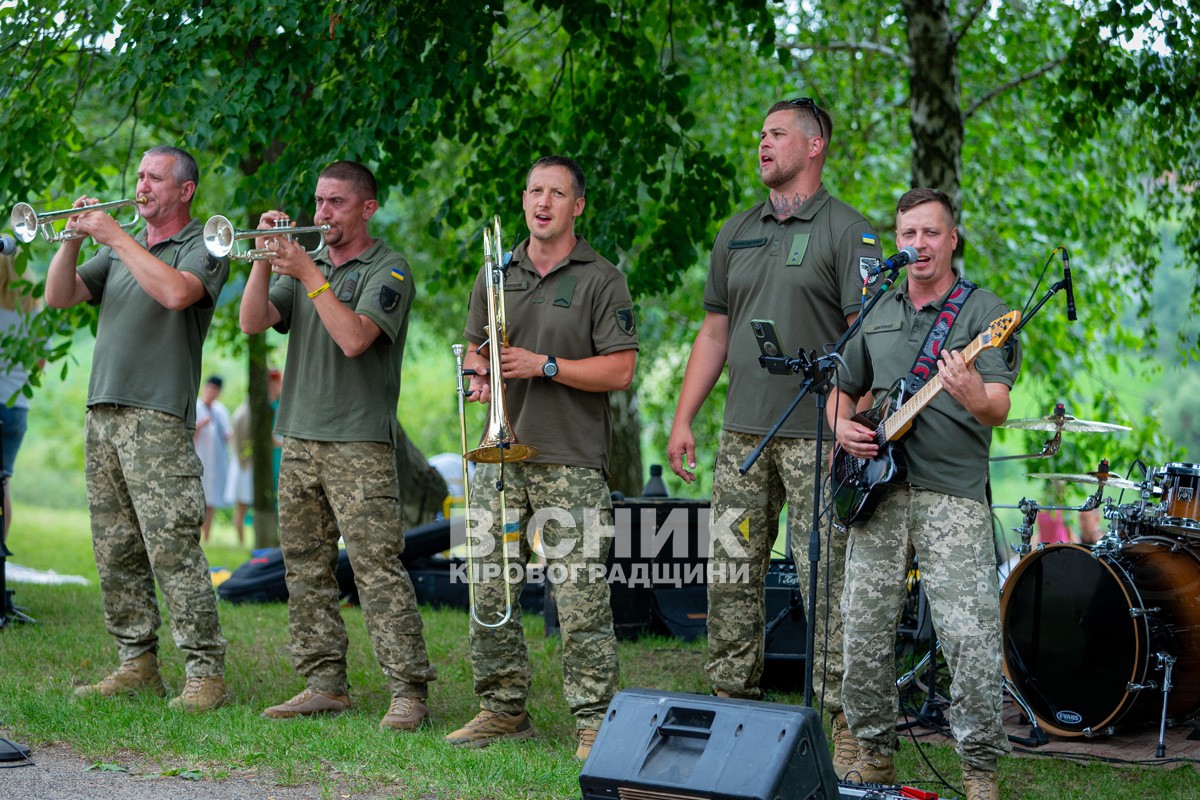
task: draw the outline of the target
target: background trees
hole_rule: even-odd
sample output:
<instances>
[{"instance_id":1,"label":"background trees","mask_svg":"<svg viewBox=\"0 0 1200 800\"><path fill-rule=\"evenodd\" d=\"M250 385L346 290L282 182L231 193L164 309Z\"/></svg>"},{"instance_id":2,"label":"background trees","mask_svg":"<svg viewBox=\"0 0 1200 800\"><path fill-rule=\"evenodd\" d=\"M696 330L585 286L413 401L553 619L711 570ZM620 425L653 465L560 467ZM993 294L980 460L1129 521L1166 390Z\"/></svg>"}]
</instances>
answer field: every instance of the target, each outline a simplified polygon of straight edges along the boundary
<instances>
[{"instance_id":1,"label":"background trees","mask_svg":"<svg viewBox=\"0 0 1200 800\"><path fill-rule=\"evenodd\" d=\"M265 206L307 213L316 172L336 157L373 164L388 198L375 230L407 254L421 277L416 348L442 348L461 331L465 290L479 263L478 228L498 212L512 241L522 236L518 191L529 162L548 151L578 155L591 179L581 232L626 270L637 301L643 347L636 394L620 398L623 449L615 485L636 494L642 474L639 442L661 459L678 377L695 327L708 243L726 215L761 196L753 161L755 134L766 106L780 97L810 95L832 110L836 124L826 178L832 192L865 211L888 238L895 196L912 184L936 184L960 198L967 273L1019 304L1031 297L1056 244L1069 247L1079 288L1080 321L1068 325L1061 302L1052 302L1025 331L1024 415L1039 415L1063 398L1072 412L1133 424L1138 433L1115 446L1068 442L1056 468L1080 472L1102 446L1113 463L1172 458L1172 441L1120 390L1148 378L1121 376L1118 368L1156 343L1156 322L1195 311L1195 280L1175 284L1193 299L1183 309L1150 301L1162 245L1193 263L1200 233L1195 211L1197 10L1194 3L920 2L775 3L762 0L451 2L351 0L314 7L294 0L248 0L242 3L54 0L11 4L0 10L0 120L9 161L0 176L0 208L26 198L58 206L83 192L127 197L138 156L152 141L182 141L206 166L196 213L239 215L248 227ZM401 398L404 423L425 450L450 449L449 424L422 424L422 412ZM1171 324L1171 360L1182 363L1196 354L1196 328ZM211 342L240 353L231 304ZM63 334L88 323L87 309L46 317ZM697 427L716 438L716 397ZM35 244L22 257L45 264L49 248ZM1051 263L1040 291L1061 269ZM453 414L449 401L428 416ZM251 360L260 376L266 351Z\"/></svg>"}]
</instances>

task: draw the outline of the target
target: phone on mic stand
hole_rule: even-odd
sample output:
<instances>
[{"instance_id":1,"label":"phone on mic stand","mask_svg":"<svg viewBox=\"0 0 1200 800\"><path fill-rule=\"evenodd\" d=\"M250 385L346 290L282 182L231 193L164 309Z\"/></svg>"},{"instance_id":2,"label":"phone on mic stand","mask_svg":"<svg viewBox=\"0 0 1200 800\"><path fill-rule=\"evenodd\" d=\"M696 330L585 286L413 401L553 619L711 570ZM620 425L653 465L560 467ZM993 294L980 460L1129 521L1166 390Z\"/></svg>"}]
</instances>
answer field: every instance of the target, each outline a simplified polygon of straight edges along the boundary
<instances>
[{"instance_id":1,"label":"phone on mic stand","mask_svg":"<svg viewBox=\"0 0 1200 800\"><path fill-rule=\"evenodd\" d=\"M789 363L791 359L786 356L777 334L774 322L770 320L755 319L750 323L760 351L759 363L771 374L780 375L787 375L793 372Z\"/></svg>"}]
</instances>

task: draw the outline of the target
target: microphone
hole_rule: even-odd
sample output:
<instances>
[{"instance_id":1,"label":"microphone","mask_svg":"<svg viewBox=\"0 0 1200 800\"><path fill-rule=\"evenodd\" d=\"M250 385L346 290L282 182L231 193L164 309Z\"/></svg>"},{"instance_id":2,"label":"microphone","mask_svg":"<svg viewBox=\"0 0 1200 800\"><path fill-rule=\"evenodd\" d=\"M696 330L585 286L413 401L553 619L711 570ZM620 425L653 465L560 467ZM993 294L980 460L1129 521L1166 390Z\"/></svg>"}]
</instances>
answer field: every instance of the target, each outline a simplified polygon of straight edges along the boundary
<instances>
[{"instance_id":1,"label":"microphone","mask_svg":"<svg viewBox=\"0 0 1200 800\"><path fill-rule=\"evenodd\" d=\"M1067 302L1067 316L1069 321L1075 321L1077 318L1075 301L1073 291L1073 282L1069 262L1069 255L1066 248L1062 246L1061 253L1063 267L1065 287Z\"/></svg>"},{"instance_id":2,"label":"microphone","mask_svg":"<svg viewBox=\"0 0 1200 800\"><path fill-rule=\"evenodd\" d=\"M15 254L17 247L17 242L13 237L6 235L0 235L0 255L11 255Z\"/></svg>"},{"instance_id":3,"label":"microphone","mask_svg":"<svg viewBox=\"0 0 1200 800\"><path fill-rule=\"evenodd\" d=\"M878 275L886 271L896 271L905 266L918 260L918 253L916 249L910 246L903 248L893 256L883 260L876 260L875 266L868 269L868 277Z\"/></svg>"}]
</instances>

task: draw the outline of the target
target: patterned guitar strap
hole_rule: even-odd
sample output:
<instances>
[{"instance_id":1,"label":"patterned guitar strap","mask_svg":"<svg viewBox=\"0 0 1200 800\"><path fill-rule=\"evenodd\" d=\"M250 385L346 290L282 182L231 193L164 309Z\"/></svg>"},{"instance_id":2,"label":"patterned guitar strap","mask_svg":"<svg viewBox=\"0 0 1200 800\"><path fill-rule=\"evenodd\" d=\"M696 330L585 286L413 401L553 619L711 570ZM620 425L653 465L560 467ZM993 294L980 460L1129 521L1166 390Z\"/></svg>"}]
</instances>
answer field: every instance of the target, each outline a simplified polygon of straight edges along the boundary
<instances>
[{"instance_id":1,"label":"patterned guitar strap","mask_svg":"<svg viewBox=\"0 0 1200 800\"><path fill-rule=\"evenodd\" d=\"M920 390L933 375L943 346L958 315L971 293L978 287L971 282L960 277L949 293L940 310L937 318L920 349L906 381L907 386L906 397L910 397Z\"/></svg>"}]
</instances>

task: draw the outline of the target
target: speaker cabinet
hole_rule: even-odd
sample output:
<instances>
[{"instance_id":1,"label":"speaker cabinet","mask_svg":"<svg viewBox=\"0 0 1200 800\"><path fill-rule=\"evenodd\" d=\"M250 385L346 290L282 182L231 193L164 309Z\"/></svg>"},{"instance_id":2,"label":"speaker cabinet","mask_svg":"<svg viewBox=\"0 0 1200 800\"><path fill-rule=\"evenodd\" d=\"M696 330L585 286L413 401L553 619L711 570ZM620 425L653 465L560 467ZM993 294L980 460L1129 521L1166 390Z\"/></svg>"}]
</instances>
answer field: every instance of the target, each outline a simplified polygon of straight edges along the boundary
<instances>
[{"instance_id":1,"label":"speaker cabinet","mask_svg":"<svg viewBox=\"0 0 1200 800\"><path fill-rule=\"evenodd\" d=\"M765 612L764 668L760 687L788 691L803 691L805 683L806 637L807 633L806 608L807 597L800 582L796 564L786 559L771 560L765 583ZM813 666L819 670L822 665L818 663Z\"/></svg>"},{"instance_id":2,"label":"speaker cabinet","mask_svg":"<svg viewBox=\"0 0 1200 800\"><path fill-rule=\"evenodd\" d=\"M810 708L770 703L645 690L624 690L614 696L579 780L585 800L839 800L839 788L818 712Z\"/></svg>"}]
</instances>

